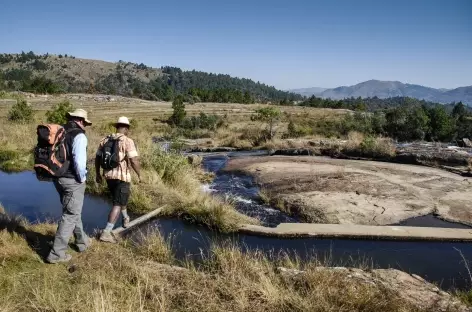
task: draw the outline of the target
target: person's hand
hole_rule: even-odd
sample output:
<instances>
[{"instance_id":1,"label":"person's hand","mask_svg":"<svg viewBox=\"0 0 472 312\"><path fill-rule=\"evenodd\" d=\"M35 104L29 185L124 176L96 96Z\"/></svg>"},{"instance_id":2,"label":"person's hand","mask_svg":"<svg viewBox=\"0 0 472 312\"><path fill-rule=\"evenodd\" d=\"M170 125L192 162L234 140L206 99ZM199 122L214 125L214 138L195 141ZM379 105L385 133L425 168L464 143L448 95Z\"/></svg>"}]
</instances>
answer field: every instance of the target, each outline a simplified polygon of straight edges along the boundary
<instances>
[{"instance_id":1,"label":"person's hand","mask_svg":"<svg viewBox=\"0 0 472 312\"><path fill-rule=\"evenodd\" d=\"M100 175L96 175L96 183L101 184L102 182L102 176Z\"/></svg>"}]
</instances>

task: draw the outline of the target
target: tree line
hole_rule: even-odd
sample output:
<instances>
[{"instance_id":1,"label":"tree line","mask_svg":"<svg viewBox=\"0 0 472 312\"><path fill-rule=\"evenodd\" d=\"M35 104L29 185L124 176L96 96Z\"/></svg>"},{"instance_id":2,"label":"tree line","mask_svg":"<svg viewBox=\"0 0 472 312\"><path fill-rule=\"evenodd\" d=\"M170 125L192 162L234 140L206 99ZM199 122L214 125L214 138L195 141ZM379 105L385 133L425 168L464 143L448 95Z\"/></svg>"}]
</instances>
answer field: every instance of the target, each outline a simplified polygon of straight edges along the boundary
<instances>
[{"instance_id":1,"label":"tree line","mask_svg":"<svg viewBox=\"0 0 472 312\"><path fill-rule=\"evenodd\" d=\"M407 97L394 97L382 99L377 97L362 98L360 97L355 98L353 97L340 100L334 100L327 98L321 98L313 96L298 104L301 106L321 108L348 109L358 111L371 111L369 112L400 106L425 106L429 107L438 106L445 106L448 112L454 108L455 103L447 104L445 105L438 103Z\"/></svg>"},{"instance_id":2,"label":"tree line","mask_svg":"<svg viewBox=\"0 0 472 312\"><path fill-rule=\"evenodd\" d=\"M344 118L336 120L330 120L312 121L308 120L300 121L290 121L288 129L287 137L296 137L315 134L320 134L328 137L335 136L346 136L352 131L360 132L369 135L390 137L400 142L428 140L429 141L452 142L464 138L472 138L472 114L469 108L461 103L453 104L451 111L442 105L417 105L411 104L403 105L386 109L380 109L373 112L357 111L346 114Z\"/></svg>"}]
</instances>

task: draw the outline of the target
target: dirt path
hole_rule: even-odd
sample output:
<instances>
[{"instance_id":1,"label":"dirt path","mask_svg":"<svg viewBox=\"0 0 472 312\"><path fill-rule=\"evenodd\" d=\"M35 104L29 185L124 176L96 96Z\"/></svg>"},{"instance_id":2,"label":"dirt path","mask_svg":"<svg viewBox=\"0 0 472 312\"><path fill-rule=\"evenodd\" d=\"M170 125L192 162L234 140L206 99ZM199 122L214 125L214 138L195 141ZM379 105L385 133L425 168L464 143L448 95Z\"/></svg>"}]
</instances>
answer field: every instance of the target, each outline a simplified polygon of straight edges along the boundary
<instances>
[{"instance_id":1,"label":"dirt path","mask_svg":"<svg viewBox=\"0 0 472 312\"><path fill-rule=\"evenodd\" d=\"M396 223L412 217L435 213L447 220L456 221L472 225L472 180L439 169L417 166L369 161L342 160L319 157L308 157L273 156L241 159L232 159L228 165L227 170L238 170L254 175L271 200L272 204L302 218L305 222L328 223L341 223L383 225Z\"/></svg>"}]
</instances>

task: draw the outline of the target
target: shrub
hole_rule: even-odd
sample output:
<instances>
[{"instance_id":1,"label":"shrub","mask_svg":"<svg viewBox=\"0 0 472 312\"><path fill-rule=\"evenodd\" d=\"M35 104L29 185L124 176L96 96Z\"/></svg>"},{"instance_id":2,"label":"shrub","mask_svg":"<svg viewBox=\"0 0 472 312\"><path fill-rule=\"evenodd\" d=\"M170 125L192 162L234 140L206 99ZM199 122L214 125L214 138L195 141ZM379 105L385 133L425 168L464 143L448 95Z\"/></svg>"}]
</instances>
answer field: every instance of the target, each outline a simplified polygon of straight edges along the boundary
<instances>
[{"instance_id":1,"label":"shrub","mask_svg":"<svg viewBox=\"0 0 472 312\"><path fill-rule=\"evenodd\" d=\"M13 105L8 114L8 118L10 121L17 122L28 122L32 121L34 114L33 110L27 103L25 99L19 98L18 97L17 103Z\"/></svg>"},{"instance_id":2,"label":"shrub","mask_svg":"<svg viewBox=\"0 0 472 312\"><path fill-rule=\"evenodd\" d=\"M219 116L215 115L206 115L205 113L201 112L199 116L193 116L189 118L183 120L181 124L181 127L187 129L206 129L214 131L215 130L223 125L223 121Z\"/></svg>"},{"instance_id":3,"label":"shrub","mask_svg":"<svg viewBox=\"0 0 472 312\"><path fill-rule=\"evenodd\" d=\"M259 127L255 126L248 126L243 129L241 134L239 138L241 140L250 142L252 146L258 146L262 144L268 140L268 131Z\"/></svg>"},{"instance_id":4,"label":"shrub","mask_svg":"<svg viewBox=\"0 0 472 312\"><path fill-rule=\"evenodd\" d=\"M180 124L184 121L186 114L185 109L185 105L183 99L183 97L179 95L174 100L172 104L173 112L172 116L171 116L169 121L172 125L177 126L182 125Z\"/></svg>"},{"instance_id":5,"label":"shrub","mask_svg":"<svg viewBox=\"0 0 472 312\"><path fill-rule=\"evenodd\" d=\"M270 140L275 136L277 123L280 119L281 115L281 111L277 108L273 107L267 107L256 110L254 115L250 117L252 120L257 121L265 122L267 124L266 128L268 135L268 139Z\"/></svg>"},{"instance_id":6,"label":"shrub","mask_svg":"<svg viewBox=\"0 0 472 312\"><path fill-rule=\"evenodd\" d=\"M61 125L66 123L67 121L67 113L71 111L73 111L74 108L72 104L67 100L65 100L55 105L51 110L46 113L47 121L50 123L60 124Z\"/></svg>"},{"instance_id":7,"label":"shrub","mask_svg":"<svg viewBox=\"0 0 472 312\"><path fill-rule=\"evenodd\" d=\"M50 79L48 79L44 77L35 77L31 82L27 81L23 81L23 85L22 90L31 92L40 93L50 94L54 94L62 92L61 87Z\"/></svg>"},{"instance_id":8,"label":"shrub","mask_svg":"<svg viewBox=\"0 0 472 312\"><path fill-rule=\"evenodd\" d=\"M142 158L142 164L143 168L151 168L156 171L162 180L163 181L172 185L179 184L179 182L186 177L188 172L191 168L186 157L177 154L169 153L165 153L156 147L151 153Z\"/></svg>"},{"instance_id":9,"label":"shrub","mask_svg":"<svg viewBox=\"0 0 472 312\"><path fill-rule=\"evenodd\" d=\"M305 136L313 134L313 131L309 124L295 124L291 119L288 125L287 131L288 132L284 134L284 138L296 138Z\"/></svg>"},{"instance_id":10,"label":"shrub","mask_svg":"<svg viewBox=\"0 0 472 312\"><path fill-rule=\"evenodd\" d=\"M30 65L33 69L41 71L47 70L49 67L46 63L40 60L37 59L30 64Z\"/></svg>"},{"instance_id":11,"label":"shrub","mask_svg":"<svg viewBox=\"0 0 472 312\"><path fill-rule=\"evenodd\" d=\"M6 91L2 90L0 92L0 99L5 99L9 98L9 95Z\"/></svg>"},{"instance_id":12,"label":"shrub","mask_svg":"<svg viewBox=\"0 0 472 312\"><path fill-rule=\"evenodd\" d=\"M370 136L366 136L360 145L360 150L364 156L369 156L373 157L384 156L393 156L395 153L395 146L390 139L386 138L378 138Z\"/></svg>"}]
</instances>

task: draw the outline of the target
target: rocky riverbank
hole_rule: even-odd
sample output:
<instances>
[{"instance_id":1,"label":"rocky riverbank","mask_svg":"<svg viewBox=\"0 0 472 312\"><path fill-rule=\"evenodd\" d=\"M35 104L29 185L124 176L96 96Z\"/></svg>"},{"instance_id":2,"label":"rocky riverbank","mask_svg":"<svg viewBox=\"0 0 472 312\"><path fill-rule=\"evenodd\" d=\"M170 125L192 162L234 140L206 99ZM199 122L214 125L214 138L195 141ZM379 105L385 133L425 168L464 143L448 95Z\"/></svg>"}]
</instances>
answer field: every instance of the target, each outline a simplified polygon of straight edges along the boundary
<instances>
[{"instance_id":1,"label":"rocky riverbank","mask_svg":"<svg viewBox=\"0 0 472 312\"><path fill-rule=\"evenodd\" d=\"M333 158L346 159L373 160L405 164L421 165L441 168L466 176L471 175L469 166L472 160L472 148L466 147L451 146L444 144L427 142L425 143L416 143L400 144L394 147L386 153L378 152L373 152L367 148L363 148L350 145L347 141L338 140L334 141L330 140L317 140L303 141L287 140L289 145L299 147L277 148L269 149L269 155L288 156L329 156Z\"/></svg>"},{"instance_id":2,"label":"rocky riverbank","mask_svg":"<svg viewBox=\"0 0 472 312\"><path fill-rule=\"evenodd\" d=\"M406 219L433 213L444 219L472 225L472 181L440 169L383 162L336 159L321 157L299 157L271 156L269 157L259 157L231 159L226 169L230 171L241 171L254 176L263 189L263 194L271 204L306 222L341 224L345 223L379 225L394 224Z\"/></svg>"}]
</instances>

